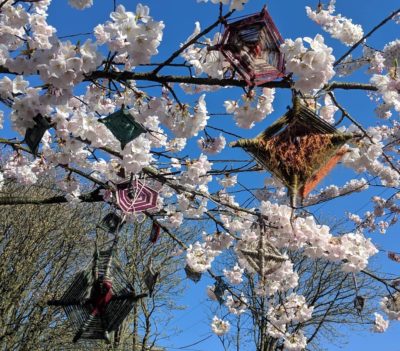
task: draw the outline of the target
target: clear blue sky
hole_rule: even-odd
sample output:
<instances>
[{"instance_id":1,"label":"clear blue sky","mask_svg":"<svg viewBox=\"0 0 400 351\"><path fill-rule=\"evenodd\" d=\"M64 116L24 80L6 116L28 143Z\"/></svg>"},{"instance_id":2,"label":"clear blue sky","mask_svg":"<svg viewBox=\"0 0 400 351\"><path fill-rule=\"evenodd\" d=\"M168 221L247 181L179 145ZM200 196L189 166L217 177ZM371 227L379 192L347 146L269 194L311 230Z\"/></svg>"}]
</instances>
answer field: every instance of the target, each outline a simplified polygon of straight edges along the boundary
<instances>
[{"instance_id":1,"label":"clear blue sky","mask_svg":"<svg viewBox=\"0 0 400 351\"><path fill-rule=\"evenodd\" d=\"M152 16L157 20L163 20L165 24L164 39L159 49L160 53L158 57L153 58L153 62L161 61L177 48L193 31L195 21L200 21L203 28L215 21L218 14L218 6L210 4L197 3L196 0L143 0L142 3L150 6ZM177 313L175 321L176 325L185 330L181 335L173 336L163 344L169 350L190 344L209 335L209 321L211 316L206 307L206 299L204 281L197 286L188 281L189 289L182 303L189 305L187 310ZM113 0L94 0L95 7L81 12L68 7L66 0L53 0L50 10L49 22L57 28L59 36L79 33L90 32L95 25L105 22L113 5ZM281 1L271 0L266 2L270 11L283 37L295 39L300 36L314 36L322 30L305 16L304 6L316 6L318 0L291 0ZM337 0L337 10L363 26L366 32L398 6L398 1L386 0ZM348 335L348 345L342 345L342 350L356 350L371 351L381 350L400 351L398 344L399 325L393 322L388 332L382 335L372 334L367 331L362 333ZM341 92L337 94L338 99L348 108L349 112L366 124L376 123L372 113L372 106L365 94L356 92L348 93ZM254 136L284 111L289 102L286 93L279 93L274 104L276 113L250 131L238 130L228 117L215 117L209 124L220 127L222 122L224 127L243 136ZM345 211L364 211L363 206L366 200L363 196L347 199L335 201L335 211L329 203L318 210L322 213L332 215L339 214ZM242 92L237 89L227 89L220 94L210 94L207 98L209 112L222 112L224 98L238 99ZM371 38L369 44L381 49L386 42L396 39L400 27L390 23ZM393 230L384 237L373 236L383 248L400 251L399 234ZM217 337L213 337L189 349L196 350L222 350ZM326 42L335 49L334 53L337 58L348 49L325 34ZM265 2L257 0L250 0L249 4L240 15L259 11ZM377 260L386 269L400 273L400 266L388 262L383 256ZM131 0L117 1L118 4L124 4L126 8L134 11L137 1ZM334 178L343 177L343 184L346 178L337 172L328 177L327 184ZM340 350L336 345L323 345L330 351ZM188 102L193 102L195 98L189 95ZM359 79L366 79L360 75ZM260 175L260 182L264 179Z\"/></svg>"}]
</instances>

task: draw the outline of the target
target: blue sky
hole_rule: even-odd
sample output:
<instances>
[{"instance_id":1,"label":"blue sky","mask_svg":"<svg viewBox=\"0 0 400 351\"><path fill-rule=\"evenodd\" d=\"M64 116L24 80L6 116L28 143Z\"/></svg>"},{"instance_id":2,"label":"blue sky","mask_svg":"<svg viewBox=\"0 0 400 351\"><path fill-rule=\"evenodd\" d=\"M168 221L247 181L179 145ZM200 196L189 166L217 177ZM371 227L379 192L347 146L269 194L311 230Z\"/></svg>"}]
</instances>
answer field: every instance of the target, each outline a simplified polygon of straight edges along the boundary
<instances>
[{"instance_id":1,"label":"blue sky","mask_svg":"<svg viewBox=\"0 0 400 351\"><path fill-rule=\"evenodd\" d=\"M159 62L168 57L193 31L195 21L200 21L203 28L214 22L218 15L218 6L210 4L198 3L194 0L143 0L142 3L148 5L155 20L163 20L165 24L164 39L159 49L159 56L153 58L153 62ZM203 278L203 282L196 286L191 282L186 282L189 287L186 295L182 302L189 308L176 314L175 324L185 330L182 334L173 336L162 344L169 350L187 345L210 335L209 322L211 316L206 307L205 283ZM94 26L109 19L109 13L113 7L113 0L94 0L95 6L85 11L78 11L68 6L66 0L54 0L50 9L49 22L57 28L59 36L90 32ZM266 2L273 18L284 38L311 37L322 32L320 28L308 19L304 11L305 6L316 6L318 0L294 0L280 1L272 0ZM354 22L362 25L365 32L369 30L398 6L398 1L386 0L352 0L337 0L337 11L348 17L352 18ZM342 343L342 348L332 345L324 345L329 351L346 350L381 350L400 351L398 344L399 325L393 322L388 332L382 335L373 334L368 332L353 333L347 337L348 345ZM337 92L337 99L360 121L366 125L376 124L373 114L373 105L363 92ZM265 128L268 124L285 111L289 102L287 92L278 92L274 105L276 112L249 132L237 129L230 117L215 117L209 121L211 125L226 128L243 136L253 136ZM346 211L363 212L367 198L362 195L335 201L334 207L329 203L318 209L321 214L333 216L342 214ZM220 93L207 95L207 105L210 112L224 112L223 103L225 98L238 99L243 91L236 89L226 89ZM384 44L395 39L399 32L399 26L393 23L389 23L369 40L369 44L379 49L383 48ZM371 235L382 248L400 251L398 234L395 227L384 236ZM203 342L186 350L223 350L216 336L212 336ZM338 59L348 48L325 35L327 45L334 47L334 54ZM400 274L400 267L390 262L381 254L376 261L386 270ZM240 15L256 12L261 9L266 1L250 0L248 5ZM341 168L327 177L326 185L339 178L339 183L344 183L348 174ZM124 4L127 9L135 11L137 0L117 0L117 4ZM366 82L366 76L357 73L353 78ZM195 96L188 96L184 101L191 102L195 101ZM163 73L180 73L166 69ZM260 176L256 181L261 183L264 177Z\"/></svg>"}]
</instances>

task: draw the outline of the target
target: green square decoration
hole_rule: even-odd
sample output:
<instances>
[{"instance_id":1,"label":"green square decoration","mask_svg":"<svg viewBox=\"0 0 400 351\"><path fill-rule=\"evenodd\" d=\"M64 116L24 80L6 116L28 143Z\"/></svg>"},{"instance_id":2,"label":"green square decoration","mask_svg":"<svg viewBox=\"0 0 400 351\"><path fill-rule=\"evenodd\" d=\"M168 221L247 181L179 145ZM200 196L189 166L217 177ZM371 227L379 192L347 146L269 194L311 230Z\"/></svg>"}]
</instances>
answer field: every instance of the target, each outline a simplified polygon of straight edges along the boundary
<instances>
[{"instance_id":1,"label":"green square decoration","mask_svg":"<svg viewBox=\"0 0 400 351\"><path fill-rule=\"evenodd\" d=\"M142 125L135 121L132 115L125 109L121 109L100 120L99 118L99 122L103 123L120 142L122 150L125 146L125 145L136 138L141 134L146 132L146 129Z\"/></svg>"}]
</instances>

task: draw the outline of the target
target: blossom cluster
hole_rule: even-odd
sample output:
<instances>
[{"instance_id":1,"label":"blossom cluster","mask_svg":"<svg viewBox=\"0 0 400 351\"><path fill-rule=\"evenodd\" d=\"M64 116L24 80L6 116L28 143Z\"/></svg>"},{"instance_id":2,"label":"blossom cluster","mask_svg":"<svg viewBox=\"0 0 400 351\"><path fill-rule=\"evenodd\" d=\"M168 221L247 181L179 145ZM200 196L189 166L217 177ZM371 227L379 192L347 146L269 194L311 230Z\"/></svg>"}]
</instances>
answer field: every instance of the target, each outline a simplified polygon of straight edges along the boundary
<instances>
[{"instance_id":1,"label":"blossom cluster","mask_svg":"<svg viewBox=\"0 0 400 351\"><path fill-rule=\"evenodd\" d=\"M259 96L258 96L253 92L249 94L243 94L242 97L243 106L237 101L228 100L224 102L224 105L227 113L233 113L236 123L239 127L248 129L253 127L255 124L255 122L259 122L263 120L267 115L271 114L274 110L272 105L274 98L275 93L275 89L264 88Z\"/></svg>"},{"instance_id":2,"label":"blossom cluster","mask_svg":"<svg viewBox=\"0 0 400 351\"><path fill-rule=\"evenodd\" d=\"M314 89L322 88L334 75L335 73L333 69L334 57L332 54L333 49L325 45L323 37L321 35L317 34L314 39L308 37L304 38L298 38L294 41L288 38L281 46L282 53L285 54L286 66L287 71L292 72L299 78L295 81L295 88L305 93L308 93ZM304 46L303 42L310 44L308 49Z\"/></svg>"},{"instance_id":3,"label":"blossom cluster","mask_svg":"<svg viewBox=\"0 0 400 351\"><path fill-rule=\"evenodd\" d=\"M327 10L320 8L314 11L310 7L306 6L306 10L308 17L318 24L321 25L324 30L332 35L332 37L339 40L346 45L351 46L363 38L363 31L361 25L357 25L353 24L351 19L348 19L339 14L337 15L332 15L335 11L335 4L336 0L331 0L328 6Z\"/></svg>"},{"instance_id":4,"label":"blossom cluster","mask_svg":"<svg viewBox=\"0 0 400 351\"><path fill-rule=\"evenodd\" d=\"M267 314L268 318L268 322L267 331L270 336L277 338L282 337L289 340L288 343L296 344L299 342L303 343L303 338L294 338L286 333L287 325L292 322L305 322L311 318L314 308L307 305L304 296L298 295L292 292L283 303L271 306Z\"/></svg>"},{"instance_id":5,"label":"blossom cluster","mask_svg":"<svg viewBox=\"0 0 400 351\"><path fill-rule=\"evenodd\" d=\"M214 315L211 325L212 330L216 335L221 336L225 334L229 331L230 327L230 323L221 319Z\"/></svg>"},{"instance_id":6,"label":"blossom cluster","mask_svg":"<svg viewBox=\"0 0 400 351\"><path fill-rule=\"evenodd\" d=\"M250 0L209 0L214 4L221 4L219 3L225 4L229 4L230 2L230 10L239 10L239 11L243 9L244 4L245 4ZM197 0L197 2L208 2L208 0Z\"/></svg>"},{"instance_id":7,"label":"blossom cluster","mask_svg":"<svg viewBox=\"0 0 400 351\"><path fill-rule=\"evenodd\" d=\"M126 11L124 5L118 5L115 12L112 12L110 16L112 20L105 23L104 25L100 24L94 28L94 32L98 45L106 44L111 52L119 52L116 58L117 62L126 64L126 68L134 67L139 64L150 63L150 57L158 53L157 49L161 42L163 33L164 26L163 22L154 21L149 15L149 8L138 3L135 13Z\"/></svg>"}]
</instances>

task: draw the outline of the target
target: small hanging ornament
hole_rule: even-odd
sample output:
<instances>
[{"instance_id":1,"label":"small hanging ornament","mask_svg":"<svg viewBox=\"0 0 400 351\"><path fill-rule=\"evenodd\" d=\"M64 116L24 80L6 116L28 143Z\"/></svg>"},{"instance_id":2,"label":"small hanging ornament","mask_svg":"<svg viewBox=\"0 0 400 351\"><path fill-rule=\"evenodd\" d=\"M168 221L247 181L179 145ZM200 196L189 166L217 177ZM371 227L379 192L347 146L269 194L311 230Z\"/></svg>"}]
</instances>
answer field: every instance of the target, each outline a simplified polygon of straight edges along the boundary
<instances>
[{"instance_id":1,"label":"small hanging ornament","mask_svg":"<svg viewBox=\"0 0 400 351\"><path fill-rule=\"evenodd\" d=\"M194 271L190 266L186 265L184 269L186 274L186 277L196 283L200 281L202 274L199 272Z\"/></svg>"},{"instance_id":2,"label":"small hanging ornament","mask_svg":"<svg viewBox=\"0 0 400 351\"><path fill-rule=\"evenodd\" d=\"M145 185L139 180L135 180L130 183L119 184L117 188L116 196L117 200L117 204L122 211L126 213L136 213L141 212L152 209L157 207L158 192L149 187Z\"/></svg>"},{"instance_id":3,"label":"small hanging ornament","mask_svg":"<svg viewBox=\"0 0 400 351\"><path fill-rule=\"evenodd\" d=\"M28 146L33 155L37 155L38 150L40 142L42 138L45 133L51 126L50 120L48 118L44 117L40 114L34 117L35 124L32 128L28 128L26 131L24 141Z\"/></svg>"},{"instance_id":4,"label":"small hanging ornament","mask_svg":"<svg viewBox=\"0 0 400 351\"><path fill-rule=\"evenodd\" d=\"M224 33L221 41L219 45L220 50L233 67L246 81L249 86L262 84L284 76L284 56L280 51L280 46L284 41L272 19L265 7L260 12L235 22L226 24Z\"/></svg>"},{"instance_id":5,"label":"small hanging ornament","mask_svg":"<svg viewBox=\"0 0 400 351\"><path fill-rule=\"evenodd\" d=\"M149 239L153 244L157 242L158 239L160 234L161 228L159 224L155 222L153 222L150 234L150 238Z\"/></svg>"},{"instance_id":6,"label":"small hanging ornament","mask_svg":"<svg viewBox=\"0 0 400 351\"><path fill-rule=\"evenodd\" d=\"M353 134L344 134L320 118L310 109L303 105L297 96L294 100L294 106L284 115L254 139L242 139L232 143L231 147L241 147L251 154L260 165L280 179L288 187L292 207L296 207L296 201L298 194L302 199L330 172L348 150L343 145L349 140L353 138Z\"/></svg>"},{"instance_id":7,"label":"small hanging ornament","mask_svg":"<svg viewBox=\"0 0 400 351\"><path fill-rule=\"evenodd\" d=\"M354 300L354 307L359 315L361 315L361 311L362 312L365 305L365 300L367 299L363 296L357 295Z\"/></svg>"},{"instance_id":8,"label":"small hanging ornament","mask_svg":"<svg viewBox=\"0 0 400 351\"><path fill-rule=\"evenodd\" d=\"M98 228L102 229L112 234L113 234L120 230L123 226L124 222L121 217L114 213L108 213L102 220L98 226Z\"/></svg>"},{"instance_id":9,"label":"small hanging ornament","mask_svg":"<svg viewBox=\"0 0 400 351\"><path fill-rule=\"evenodd\" d=\"M400 255L394 252L390 252L392 251L388 252L388 258L395 262L400 263Z\"/></svg>"},{"instance_id":10,"label":"small hanging ornament","mask_svg":"<svg viewBox=\"0 0 400 351\"><path fill-rule=\"evenodd\" d=\"M141 134L146 132L146 129L142 125L135 121L134 117L131 115L127 109L122 108L108 116L99 120L99 122L103 123L120 142L121 144L121 148L124 149L125 145L136 138Z\"/></svg>"},{"instance_id":11,"label":"small hanging ornament","mask_svg":"<svg viewBox=\"0 0 400 351\"><path fill-rule=\"evenodd\" d=\"M220 305L221 305L224 303L225 299L225 290L229 289L228 288L228 286L221 277L216 277L216 282L214 286L214 291L213 291Z\"/></svg>"},{"instance_id":12,"label":"small hanging ornament","mask_svg":"<svg viewBox=\"0 0 400 351\"><path fill-rule=\"evenodd\" d=\"M151 262L150 262L144 276L144 281L149 293L150 298L152 295L159 276L160 272L154 270L154 269Z\"/></svg>"},{"instance_id":13,"label":"small hanging ornament","mask_svg":"<svg viewBox=\"0 0 400 351\"><path fill-rule=\"evenodd\" d=\"M96 250L91 264L85 269L79 272L74 278L69 287L60 299L48 301L48 305L58 306L62 306L68 318L76 331L73 342L77 342L80 338L85 339L103 339L110 342L109 333L117 330L129 313L136 301L141 298L147 296L147 294L135 295L134 288L118 265L113 255L114 244L110 249L98 252Z\"/></svg>"}]
</instances>

